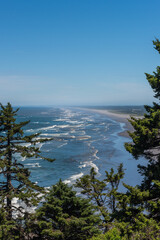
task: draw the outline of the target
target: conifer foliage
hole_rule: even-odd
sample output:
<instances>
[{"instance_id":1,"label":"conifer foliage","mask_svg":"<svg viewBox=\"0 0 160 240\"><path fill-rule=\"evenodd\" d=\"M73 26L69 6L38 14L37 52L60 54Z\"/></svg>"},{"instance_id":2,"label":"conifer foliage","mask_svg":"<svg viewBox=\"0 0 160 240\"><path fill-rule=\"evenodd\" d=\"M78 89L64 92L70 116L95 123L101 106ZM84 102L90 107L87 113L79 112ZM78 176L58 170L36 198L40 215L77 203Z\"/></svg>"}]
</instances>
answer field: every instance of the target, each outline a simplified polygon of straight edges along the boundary
<instances>
[{"instance_id":1,"label":"conifer foliage","mask_svg":"<svg viewBox=\"0 0 160 240\"><path fill-rule=\"evenodd\" d=\"M106 232L108 230L108 226L111 224L115 217L115 212L117 208L117 202L116 200L118 192L118 188L121 180L123 179L124 175L124 173L123 164L120 164L118 168L116 174L113 168L112 167L109 173L109 171L105 171L106 175L105 179L101 181L96 178L97 173L95 172L94 168L92 168L89 175L85 175L79 179L78 179L75 186L82 189L81 193L87 195L88 199L92 200L95 205L100 213L103 220L103 228Z\"/></svg>"},{"instance_id":2,"label":"conifer foliage","mask_svg":"<svg viewBox=\"0 0 160 240\"><path fill-rule=\"evenodd\" d=\"M68 186L60 180L57 184L52 186L45 198L45 201L41 207L37 211L35 220L31 222L31 226L32 230L35 234L35 237L33 239L48 239L59 240L85 240L99 233L99 225L101 221L99 217L95 212L93 205L91 204L89 200L76 196L76 192L71 189L73 188Z\"/></svg>"},{"instance_id":3,"label":"conifer foliage","mask_svg":"<svg viewBox=\"0 0 160 240\"><path fill-rule=\"evenodd\" d=\"M126 148L136 159L140 156L145 156L148 160L148 166L139 166L139 171L144 178L140 187L144 192L144 190L149 191L148 199L144 201L145 206L149 212L150 217L156 220L160 221L160 66L158 66L153 74L146 74L146 77L155 94L154 97L158 100L155 102L153 102L153 106L145 106L146 114L140 119L132 118L130 122L133 126L135 130L133 133L129 132L133 142L124 144ZM160 42L157 38L153 43L156 50L160 53Z\"/></svg>"},{"instance_id":4,"label":"conifer foliage","mask_svg":"<svg viewBox=\"0 0 160 240\"><path fill-rule=\"evenodd\" d=\"M158 66L156 70L153 74L150 74L146 73L146 77L155 94L154 96L157 100L157 102L153 102L153 106L144 106L146 110L146 114L144 114L143 118L136 118L132 117L130 121L133 126L135 130L134 132L128 132L131 137L133 141L132 143L126 143L125 146L128 151L136 158L137 158L142 155L143 155L148 158L151 162L159 162L160 150L160 101L160 66ZM160 53L160 42L157 38L153 43L155 45L155 49Z\"/></svg>"},{"instance_id":5,"label":"conifer foliage","mask_svg":"<svg viewBox=\"0 0 160 240\"><path fill-rule=\"evenodd\" d=\"M16 231L19 236L20 232L20 225L18 225L18 221L25 215L27 207L35 206L38 204L39 200L38 194L43 190L34 183L29 180L30 173L28 169L24 168L24 166L21 161L18 160L19 156L28 158L35 157L40 157L40 152L38 147L36 147L36 144L43 141L47 141L49 139L41 139L38 134L36 134L25 136L24 135L23 127L30 122L28 121L16 123L16 117L18 109L14 111L10 103L5 106L1 105L0 116L0 203L1 207L0 212L0 230L1 238L8 235L10 231L12 236L16 235ZM17 199L19 201L19 205L13 203ZM50 158L46 160L52 161ZM29 146L24 145L27 143Z\"/></svg>"}]
</instances>

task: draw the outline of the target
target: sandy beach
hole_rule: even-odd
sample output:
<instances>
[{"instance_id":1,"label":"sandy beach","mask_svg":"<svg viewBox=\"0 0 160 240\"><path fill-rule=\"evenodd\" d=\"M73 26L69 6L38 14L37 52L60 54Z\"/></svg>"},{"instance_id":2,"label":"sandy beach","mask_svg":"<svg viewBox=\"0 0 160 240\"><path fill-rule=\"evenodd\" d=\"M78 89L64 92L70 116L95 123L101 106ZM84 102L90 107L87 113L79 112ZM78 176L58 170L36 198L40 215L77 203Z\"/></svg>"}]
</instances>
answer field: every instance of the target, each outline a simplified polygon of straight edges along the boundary
<instances>
[{"instance_id":1,"label":"sandy beach","mask_svg":"<svg viewBox=\"0 0 160 240\"><path fill-rule=\"evenodd\" d=\"M105 109L105 110L96 109L88 108L78 108L78 109L87 111L96 113L105 115L114 120L122 123L125 123L125 130L123 132L119 133L119 135L125 137L129 137L129 135L127 131L133 131L133 127L132 126L128 120L130 119L130 115L129 114L115 113L114 113L110 111Z\"/></svg>"}]
</instances>

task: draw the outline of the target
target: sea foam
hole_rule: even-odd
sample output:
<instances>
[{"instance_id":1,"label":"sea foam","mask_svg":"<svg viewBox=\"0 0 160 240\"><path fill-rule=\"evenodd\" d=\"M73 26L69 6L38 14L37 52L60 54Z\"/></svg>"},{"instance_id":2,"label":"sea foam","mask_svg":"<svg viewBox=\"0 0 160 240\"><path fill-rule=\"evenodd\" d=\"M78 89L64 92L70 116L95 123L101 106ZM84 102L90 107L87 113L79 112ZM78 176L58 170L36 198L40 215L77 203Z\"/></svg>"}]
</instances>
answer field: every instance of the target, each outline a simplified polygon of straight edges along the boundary
<instances>
[{"instance_id":1,"label":"sea foam","mask_svg":"<svg viewBox=\"0 0 160 240\"><path fill-rule=\"evenodd\" d=\"M81 173L73 175L68 179L63 181L65 184L73 184L73 182L74 182L78 179L82 177L84 175L81 171Z\"/></svg>"}]
</instances>

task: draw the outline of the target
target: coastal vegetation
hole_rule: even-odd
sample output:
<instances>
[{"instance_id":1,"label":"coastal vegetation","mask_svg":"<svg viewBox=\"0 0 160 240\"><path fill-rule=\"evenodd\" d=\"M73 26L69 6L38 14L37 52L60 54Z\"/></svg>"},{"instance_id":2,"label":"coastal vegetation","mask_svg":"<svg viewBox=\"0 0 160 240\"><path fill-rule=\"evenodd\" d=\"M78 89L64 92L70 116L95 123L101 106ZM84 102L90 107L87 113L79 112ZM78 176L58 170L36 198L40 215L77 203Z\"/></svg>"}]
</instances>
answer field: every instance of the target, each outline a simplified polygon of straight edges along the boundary
<instances>
[{"instance_id":1,"label":"coastal vegetation","mask_svg":"<svg viewBox=\"0 0 160 240\"><path fill-rule=\"evenodd\" d=\"M123 185L126 191L119 192L119 185L124 176L123 164L120 164L116 172L112 169L106 172L105 178L101 181L97 178L94 168L91 169L90 174L84 176L77 180L75 187L81 188L81 193L85 197L77 196L75 191L60 180L57 184L53 186L48 190L40 187L29 180L30 173L17 158L19 154L22 158L38 157L42 157L39 150L36 144L42 141L48 141L49 139L40 138L39 134L28 135L24 136L23 127L29 122L24 122L16 123L16 114L18 110L14 111L10 103L6 106L1 105L0 118L0 173L1 177L0 188L0 239L28 239L83 240L99 240L108 239L112 240L143 239L160 239L160 145L160 72L159 65L154 73L145 75L154 92L157 102L153 102L153 106L145 106L146 112L142 118L131 117L130 122L134 128L134 132L129 132L132 142L126 143L125 148L133 155L136 161L140 156L144 156L148 162L147 166L138 165L138 170L143 178L142 183L134 187L123 183ZM157 38L153 43L156 49L160 54L160 42ZM34 212L30 212L29 207L39 206ZM18 199L19 205L14 204L14 199ZM54 160L43 157L50 162Z\"/></svg>"},{"instance_id":2,"label":"coastal vegetation","mask_svg":"<svg viewBox=\"0 0 160 240\"><path fill-rule=\"evenodd\" d=\"M50 139L39 138L40 133L29 135L24 135L23 127L29 123L29 121L22 122L16 123L16 116L18 109L14 111L10 103L8 103L6 107L1 104L0 119L0 174L1 178L0 183L0 235L1 239L7 238L15 235L20 238L23 234L23 230L22 223L24 219L27 220L29 216L29 207L37 206L41 199L40 194L45 190L29 180L30 173L28 169L24 167L23 163L18 161L18 157L27 158L35 157L36 158L40 157L44 159L49 161L53 161L53 159L46 158L41 156L39 149L35 144L46 141ZM13 203L17 200L17 204Z\"/></svg>"},{"instance_id":3,"label":"coastal vegetation","mask_svg":"<svg viewBox=\"0 0 160 240\"><path fill-rule=\"evenodd\" d=\"M95 214L95 209L94 205L92 205L88 199L83 198L76 196L76 192L72 190L72 187L70 187L65 184L60 180L56 185L52 186L45 198L45 200L40 208L36 212L30 224L31 234L33 231L36 235L36 239L52 239L79 240L84 240L100 233L99 225L101 224L101 220L98 214Z\"/></svg>"}]
</instances>

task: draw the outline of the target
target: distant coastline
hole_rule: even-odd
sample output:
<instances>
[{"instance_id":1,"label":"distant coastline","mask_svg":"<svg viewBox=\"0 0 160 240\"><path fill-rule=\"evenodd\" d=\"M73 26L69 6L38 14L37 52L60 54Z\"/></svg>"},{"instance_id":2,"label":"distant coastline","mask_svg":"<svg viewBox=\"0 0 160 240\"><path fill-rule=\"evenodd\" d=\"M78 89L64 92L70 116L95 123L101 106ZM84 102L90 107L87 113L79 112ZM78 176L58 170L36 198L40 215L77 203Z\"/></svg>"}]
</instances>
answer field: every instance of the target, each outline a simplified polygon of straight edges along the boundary
<instances>
[{"instance_id":1,"label":"distant coastline","mask_svg":"<svg viewBox=\"0 0 160 240\"><path fill-rule=\"evenodd\" d=\"M128 120L131 118L132 114L130 115L131 114L126 114L118 112L112 112L112 110L108 110L106 109L102 110L102 109L85 108L77 107L79 108L75 108L77 109L86 111L100 114L105 115L112 119L121 123L125 123L125 130L119 133L120 136L127 137L129 138L130 137L127 131L132 131L134 130L132 126Z\"/></svg>"}]
</instances>

